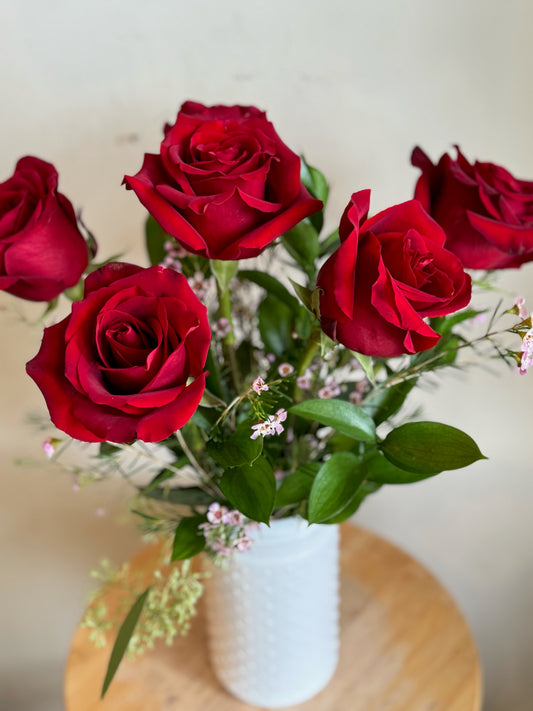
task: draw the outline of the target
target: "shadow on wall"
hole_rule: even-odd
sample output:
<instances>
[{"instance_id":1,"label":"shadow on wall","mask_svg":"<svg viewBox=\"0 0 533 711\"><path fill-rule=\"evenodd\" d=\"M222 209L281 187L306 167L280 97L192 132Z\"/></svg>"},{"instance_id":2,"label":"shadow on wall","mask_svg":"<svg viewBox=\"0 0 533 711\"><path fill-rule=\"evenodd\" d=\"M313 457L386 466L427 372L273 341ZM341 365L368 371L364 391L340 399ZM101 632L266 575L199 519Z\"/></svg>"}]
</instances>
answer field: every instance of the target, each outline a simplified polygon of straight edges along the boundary
<instances>
[{"instance_id":1,"label":"shadow on wall","mask_svg":"<svg viewBox=\"0 0 533 711\"><path fill-rule=\"evenodd\" d=\"M62 696L61 683L64 660L49 660L39 664L11 667L3 667L0 673L0 710L5 711L57 711L63 706L58 703ZM27 683L30 678L32 683Z\"/></svg>"}]
</instances>

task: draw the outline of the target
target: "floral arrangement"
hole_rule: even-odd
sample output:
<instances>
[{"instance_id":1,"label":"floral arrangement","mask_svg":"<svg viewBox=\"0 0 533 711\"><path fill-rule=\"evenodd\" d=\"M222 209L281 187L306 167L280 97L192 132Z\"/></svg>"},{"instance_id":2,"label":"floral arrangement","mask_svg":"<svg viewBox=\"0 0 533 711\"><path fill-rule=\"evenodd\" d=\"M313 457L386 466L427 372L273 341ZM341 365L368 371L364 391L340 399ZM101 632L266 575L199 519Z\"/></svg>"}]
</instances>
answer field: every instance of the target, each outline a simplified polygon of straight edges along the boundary
<instances>
[{"instance_id":1,"label":"floral arrangement","mask_svg":"<svg viewBox=\"0 0 533 711\"><path fill-rule=\"evenodd\" d=\"M43 393L54 426L74 440L99 444L89 470L77 472L84 478L101 478L115 470L135 486L134 508L145 530L171 539L170 560L185 561L204 551L219 561L250 549L252 526L281 517L300 516L312 523L334 524L350 518L367 496L386 484L407 484L485 458L469 435L443 423L411 420L405 410L409 394L426 374L445 367L457 367L459 351L487 344L496 356L526 372L533 362L533 327L522 299L495 310L481 336L467 337L482 312L470 307L472 279L465 269L489 271L517 267L533 259L533 182L519 181L503 168L489 163L469 163L458 148L456 161L446 153L436 165L417 147L411 161L421 171L413 198L369 217L371 190L359 189L351 197L335 232L323 235L323 212L329 195L326 178L284 144L263 112L253 107L203 105L189 101L183 105L173 126L166 125L159 154L146 154L140 171L123 181L147 209L146 244L152 266L142 267L118 261L95 264L96 242L59 188L55 167L33 156L20 159L13 176L0 185L0 288L22 299L48 302L47 314L63 293L73 301L70 315L45 329L40 350L26 369ZM185 629L201 589L201 575L185 569L140 591L120 631L105 685L106 690L140 616L166 607L184 611L178 631ZM168 622L144 635L148 645L158 636L173 637L177 628ZM58 460L65 438L54 435L44 443L48 454ZM88 622L98 633L105 624L95 614ZM136 481L149 464L151 480Z\"/></svg>"}]
</instances>

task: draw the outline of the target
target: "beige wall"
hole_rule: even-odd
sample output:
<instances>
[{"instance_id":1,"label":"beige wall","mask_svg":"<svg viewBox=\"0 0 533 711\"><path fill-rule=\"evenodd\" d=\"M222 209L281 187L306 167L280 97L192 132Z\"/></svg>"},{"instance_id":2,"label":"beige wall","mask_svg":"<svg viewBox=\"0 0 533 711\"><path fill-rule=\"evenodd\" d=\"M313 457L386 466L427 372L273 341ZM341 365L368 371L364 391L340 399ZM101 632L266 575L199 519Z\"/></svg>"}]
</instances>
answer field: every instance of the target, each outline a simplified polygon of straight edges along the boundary
<instances>
[{"instance_id":1,"label":"beige wall","mask_svg":"<svg viewBox=\"0 0 533 711\"><path fill-rule=\"evenodd\" d=\"M267 110L283 139L329 175L333 187L328 222L333 226L351 191L371 186L373 211L410 197L416 173L407 163L411 147L419 142L434 158L457 141L469 157L501 162L519 176L533 178L531 3L526 0L450 0L438 3L427 0L318 1L160 0L150 3L94 0L90 3L25 1L16 5L3 0L0 30L1 62L0 179L9 176L19 156L32 153L52 161L60 172L60 187L83 212L84 219L99 238L102 258L125 249L133 262L143 259L140 245L143 208L120 185L122 174L137 171L144 151L156 151L163 122L173 119L180 103L188 97L209 103L254 103ZM488 711L524 711L531 708L533 553L530 545L533 481L530 449L533 382L494 364L494 374L481 369L447 377L421 394L427 417L462 427L475 437L490 461L410 487L382 491L359 512L359 521L402 544L431 567L455 595L473 626L485 665ZM34 319L39 311L0 294L2 328L0 442L2 446L0 540L3 580L0 610L0 708L12 711L46 711L60 707L61 674L70 636L83 609L88 571L105 553L119 561L138 545L132 525L118 523L125 506L124 488L114 482L73 493L70 478L47 468L40 449L41 435L24 421L28 412L44 411L39 393L23 372L23 363L37 351L41 333L18 320L17 310ZM525 294L533 306L533 266L501 277L509 292ZM34 461L14 466L15 457ZM103 506L105 517L93 513Z\"/></svg>"}]
</instances>

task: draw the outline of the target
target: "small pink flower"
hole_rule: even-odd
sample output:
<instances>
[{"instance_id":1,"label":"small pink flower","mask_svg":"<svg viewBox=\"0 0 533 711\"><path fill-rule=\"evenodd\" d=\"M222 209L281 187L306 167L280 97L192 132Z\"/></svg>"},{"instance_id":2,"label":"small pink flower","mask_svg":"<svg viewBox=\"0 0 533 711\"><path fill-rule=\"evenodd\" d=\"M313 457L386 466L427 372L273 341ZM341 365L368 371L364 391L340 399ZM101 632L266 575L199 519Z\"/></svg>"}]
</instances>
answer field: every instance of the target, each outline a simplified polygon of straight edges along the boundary
<instances>
[{"instance_id":1,"label":"small pink flower","mask_svg":"<svg viewBox=\"0 0 533 711\"><path fill-rule=\"evenodd\" d=\"M370 384L368 380L364 379L362 380L357 382L355 388L356 386L356 390L360 393L363 394L367 393L370 389Z\"/></svg>"},{"instance_id":2,"label":"small pink flower","mask_svg":"<svg viewBox=\"0 0 533 711\"><path fill-rule=\"evenodd\" d=\"M521 348L522 354L520 369L520 374L525 374L528 370L533 364L533 327L528 330L523 339Z\"/></svg>"},{"instance_id":3,"label":"small pink flower","mask_svg":"<svg viewBox=\"0 0 533 711\"><path fill-rule=\"evenodd\" d=\"M270 424L268 420L262 421L252 426L253 434L249 437L254 440L261 436L267 436L272 434Z\"/></svg>"},{"instance_id":4,"label":"small pink flower","mask_svg":"<svg viewBox=\"0 0 533 711\"><path fill-rule=\"evenodd\" d=\"M273 353L269 353L265 355L266 359L269 363L274 363L276 357Z\"/></svg>"},{"instance_id":5,"label":"small pink flower","mask_svg":"<svg viewBox=\"0 0 533 711\"><path fill-rule=\"evenodd\" d=\"M340 388L338 384L333 377L328 377L325 384L318 392L318 397L324 399L337 397L341 393Z\"/></svg>"},{"instance_id":6,"label":"small pink flower","mask_svg":"<svg viewBox=\"0 0 533 711\"><path fill-rule=\"evenodd\" d=\"M283 470L278 469L274 471L275 480L280 481L284 478L284 474Z\"/></svg>"},{"instance_id":7,"label":"small pink flower","mask_svg":"<svg viewBox=\"0 0 533 711\"><path fill-rule=\"evenodd\" d=\"M218 524L222 522L225 515L227 514L228 510L226 507L222 506L217 502L213 502L208 508L207 517L208 521L213 524Z\"/></svg>"},{"instance_id":8,"label":"small pink flower","mask_svg":"<svg viewBox=\"0 0 533 711\"><path fill-rule=\"evenodd\" d=\"M276 414L276 418L277 422L282 422L286 421L288 414L286 410L283 408L281 408L277 410Z\"/></svg>"},{"instance_id":9,"label":"small pink flower","mask_svg":"<svg viewBox=\"0 0 533 711\"><path fill-rule=\"evenodd\" d=\"M167 255L160 264L166 268L172 269L177 272L181 272L182 268L181 261L169 255Z\"/></svg>"},{"instance_id":10,"label":"small pink flower","mask_svg":"<svg viewBox=\"0 0 533 711\"><path fill-rule=\"evenodd\" d=\"M214 539L216 540L211 541L210 545L213 551L222 556L231 556L234 552L232 548L227 546L224 541L219 539Z\"/></svg>"},{"instance_id":11,"label":"small pink flower","mask_svg":"<svg viewBox=\"0 0 533 711\"><path fill-rule=\"evenodd\" d=\"M294 368L291 364L287 363L283 363L278 366L278 372L281 377L286 377L290 375L294 372Z\"/></svg>"},{"instance_id":12,"label":"small pink flower","mask_svg":"<svg viewBox=\"0 0 533 711\"><path fill-rule=\"evenodd\" d=\"M239 552L245 552L251 549L252 543L252 539L245 535L235 540L235 546Z\"/></svg>"},{"instance_id":13,"label":"small pink flower","mask_svg":"<svg viewBox=\"0 0 533 711\"><path fill-rule=\"evenodd\" d=\"M226 317L222 317L215 322L212 329L214 334L221 339L226 337L232 331L229 321Z\"/></svg>"},{"instance_id":14,"label":"small pink flower","mask_svg":"<svg viewBox=\"0 0 533 711\"><path fill-rule=\"evenodd\" d=\"M279 435L285 430L281 423L287 419L287 413L285 409L281 408L274 415L270 415L267 419L252 426L253 434L249 437L252 439L257 439L260 435L264 437L276 434Z\"/></svg>"},{"instance_id":15,"label":"small pink flower","mask_svg":"<svg viewBox=\"0 0 533 711\"><path fill-rule=\"evenodd\" d=\"M99 518L101 518L105 516L106 514L106 512L104 508L103 507L99 507L94 510L94 515Z\"/></svg>"},{"instance_id":16,"label":"small pink flower","mask_svg":"<svg viewBox=\"0 0 533 711\"><path fill-rule=\"evenodd\" d=\"M303 390L309 390L311 387L311 372L308 368L304 374L296 378L296 383L299 388Z\"/></svg>"},{"instance_id":17,"label":"small pink flower","mask_svg":"<svg viewBox=\"0 0 533 711\"><path fill-rule=\"evenodd\" d=\"M268 391L269 389L268 385L267 385L261 377L257 377L253 382L251 388L251 389L259 395L262 391Z\"/></svg>"},{"instance_id":18,"label":"small pink flower","mask_svg":"<svg viewBox=\"0 0 533 711\"><path fill-rule=\"evenodd\" d=\"M237 510L232 510L224 514L222 521L226 524L237 527L241 528L244 524L244 518L242 514Z\"/></svg>"},{"instance_id":19,"label":"small pink flower","mask_svg":"<svg viewBox=\"0 0 533 711\"><path fill-rule=\"evenodd\" d=\"M48 458L52 458L55 452L55 449L52 438L48 437L49 438L46 438L42 444L42 447L45 453Z\"/></svg>"},{"instance_id":20,"label":"small pink flower","mask_svg":"<svg viewBox=\"0 0 533 711\"><path fill-rule=\"evenodd\" d=\"M165 240L164 247L168 255L176 259L184 258L189 254L186 249L182 247L179 243L173 240Z\"/></svg>"},{"instance_id":21,"label":"small pink flower","mask_svg":"<svg viewBox=\"0 0 533 711\"><path fill-rule=\"evenodd\" d=\"M210 285L210 280L204 276L203 272L197 271L194 276L188 279L189 286L190 286L200 300L204 298L207 294L208 289Z\"/></svg>"},{"instance_id":22,"label":"small pink flower","mask_svg":"<svg viewBox=\"0 0 533 711\"><path fill-rule=\"evenodd\" d=\"M270 427L274 430L269 433L272 434L281 434L284 430L283 426L280 424L287 419L287 413L284 408L280 408L274 415L269 416L268 421L270 423Z\"/></svg>"},{"instance_id":23,"label":"small pink flower","mask_svg":"<svg viewBox=\"0 0 533 711\"><path fill-rule=\"evenodd\" d=\"M359 405L361 405L360 404L362 400L362 395L357 389L350 392L349 396L349 400L352 404Z\"/></svg>"}]
</instances>

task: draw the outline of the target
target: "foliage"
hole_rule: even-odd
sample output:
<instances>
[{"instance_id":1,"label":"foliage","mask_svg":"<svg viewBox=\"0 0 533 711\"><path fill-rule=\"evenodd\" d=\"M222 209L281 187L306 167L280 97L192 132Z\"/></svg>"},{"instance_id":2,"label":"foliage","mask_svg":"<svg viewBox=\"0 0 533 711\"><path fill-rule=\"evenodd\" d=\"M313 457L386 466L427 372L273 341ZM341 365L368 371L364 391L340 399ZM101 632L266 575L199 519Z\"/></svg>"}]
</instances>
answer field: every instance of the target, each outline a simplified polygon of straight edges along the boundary
<instances>
[{"instance_id":1,"label":"foliage","mask_svg":"<svg viewBox=\"0 0 533 711\"><path fill-rule=\"evenodd\" d=\"M237 261L217 261L184 252L151 216L146 222L146 245L150 261L182 272L200 300L206 303L213 336L207 360L207 387L194 415L183 427L159 444L102 442L86 467L75 466L76 482L96 481L117 473L132 485L135 496L132 508L146 534L166 537L173 565L158 568L148 580L132 580L126 565L114 572L106 565L96 574L104 585L82 621L98 645L131 607L120 629L104 686L108 686L125 651L136 654L163 637L167 643L187 631L202 589L201 575L192 571L189 560L204 550L226 554L249 548L248 525L288 516L300 516L312 523L336 524L350 517L368 496L384 486L410 484L444 471L464 467L485 457L469 436L446 423L407 421L406 405L413 390L426 376L445 367L462 367L461 353L469 349L478 359L482 346L490 347L493 356L524 365L523 347L512 352L499 342L502 334L520 336L526 344L533 324L522 314L516 324L517 306L493 315L485 332L471 337L482 311L471 308L428 320L440 338L433 348L411 355L387 358L358 354L326 337L320 322L320 293L315 278L323 260L339 246L338 230L324 236L322 211L302 220L280 238L281 255L269 249L263 257L269 261L242 268ZM320 172L302 160L302 181L312 195L326 203L329 186ZM59 462L67 444L55 436L45 442L47 454ZM122 590L122 601L114 614L104 600L112 587ZM495 320L514 316L514 322L496 331ZM288 263L294 281L283 271Z\"/></svg>"}]
</instances>

